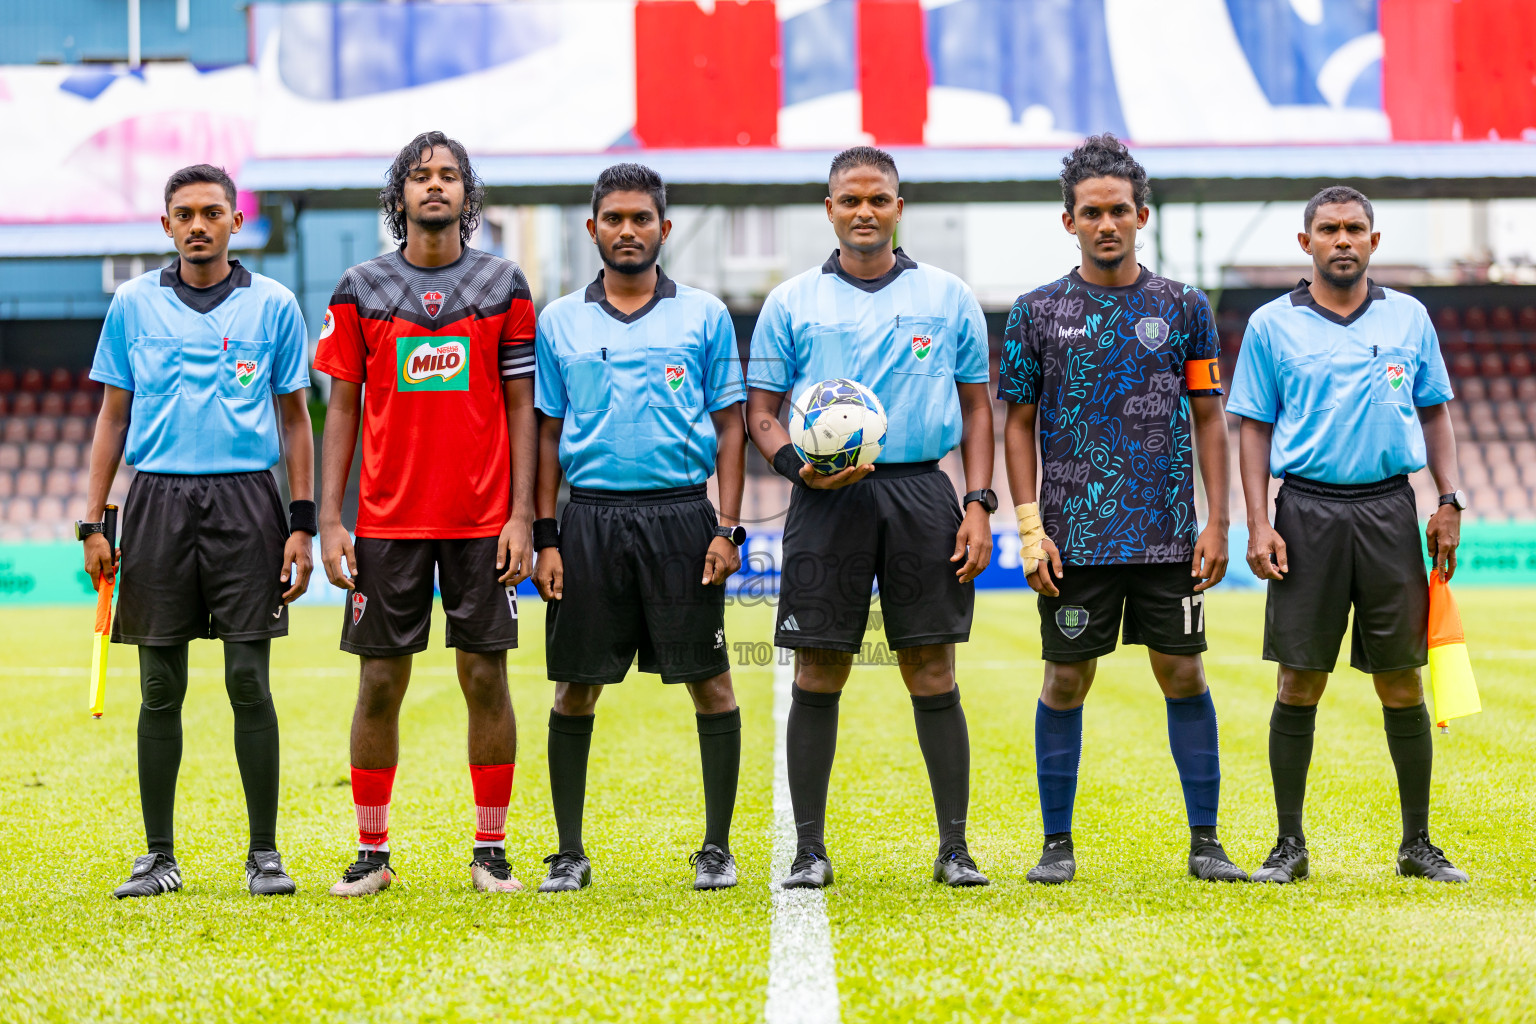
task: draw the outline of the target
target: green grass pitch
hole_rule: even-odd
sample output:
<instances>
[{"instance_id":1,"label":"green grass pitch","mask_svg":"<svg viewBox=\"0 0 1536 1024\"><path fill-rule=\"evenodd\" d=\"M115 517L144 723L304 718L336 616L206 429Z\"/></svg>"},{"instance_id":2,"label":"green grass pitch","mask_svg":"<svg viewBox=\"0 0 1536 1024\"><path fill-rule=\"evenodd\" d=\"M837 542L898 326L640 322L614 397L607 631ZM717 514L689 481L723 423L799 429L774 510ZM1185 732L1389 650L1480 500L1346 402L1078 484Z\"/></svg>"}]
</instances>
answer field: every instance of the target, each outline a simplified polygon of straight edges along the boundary
<instances>
[{"instance_id":1,"label":"green grass pitch","mask_svg":"<svg viewBox=\"0 0 1536 1024\"><path fill-rule=\"evenodd\" d=\"M703 827L696 736L686 694L637 675L602 700L594 739L586 831L597 884L580 895L485 897L470 891L467 868L473 813L464 749L464 712L447 651L421 654L406 707L391 840L403 881L381 897L343 903L324 894L349 859L354 833L347 779L347 730L355 688L356 661L336 650L340 609L299 609L290 638L275 645L274 689L283 729L284 785L279 844L301 887L296 898L253 899L242 890L245 825L217 644L194 644L177 838L188 889L172 896L118 903L108 896L142 846L135 775L136 660L118 646L105 719L93 722L85 711L90 608L9 610L0 622L5 708L0 725L0 1021L217 1021L760 1020L769 965L772 735L771 669L736 669L746 732L734 842L743 884L730 892L694 894L686 861ZM1536 803L1530 757L1536 737L1536 592L1463 590L1460 599L1486 710L1437 738L1433 836L1474 879L1461 888L1395 878L1396 794L1378 707L1367 679L1344 669L1320 712L1307 820L1315 877L1292 887L1199 884L1183 877L1186 828L1159 695L1137 647L1106 658L1088 708L1077 818L1078 881L1054 890L1024 883L1040 841L1031 734L1040 673L1037 614L1026 594L984 594L958 668L973 739L972 850L994 884L984 890L944 891L929 881L935 828L909 705L893 668L858 668L844 700L828 840L840 880L827 897L843 1020L1512 1021L1536 1019ZM1274 667L1258 660L1263 598L1218 592L1210 598L1208 668L1223 729L1223 838L1239 864L1254 868L1274 837L1266 749ZM510 660L522 744L509 824L509 861L531 888L555 844L543 749L551 686L542 677L541 608L525 602L523 647ZM762 606L729 611L730 640L767 638L771 612Z\"/></svg>"}]
</instances>

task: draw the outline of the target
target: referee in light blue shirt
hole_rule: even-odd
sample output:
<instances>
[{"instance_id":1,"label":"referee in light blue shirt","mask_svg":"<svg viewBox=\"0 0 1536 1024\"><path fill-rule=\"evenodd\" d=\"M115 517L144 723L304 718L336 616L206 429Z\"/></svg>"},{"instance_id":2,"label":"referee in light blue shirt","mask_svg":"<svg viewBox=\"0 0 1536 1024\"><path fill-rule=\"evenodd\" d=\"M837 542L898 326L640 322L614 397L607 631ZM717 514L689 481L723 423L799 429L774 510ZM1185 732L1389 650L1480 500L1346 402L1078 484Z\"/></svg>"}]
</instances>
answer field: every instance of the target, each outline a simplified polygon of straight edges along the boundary
<instances>
[{"instance_id":1,"label":"referee in light blue shirt","mask_svg":"<svg viewBox=\"0 0 1536 1024\"><path fill-rule=\"evenodd\" d=\"M1403 828L1396 872L1450 883L1468 880L1428 838L1432 758L1431 721L1424 702L1420 669L1427 661L1428 585L1414 497L1407 475L1428 465L1442 497L1425 531L1430 561L1448 579L1453 572L1464 496L1457 488L1455 442L1447 404L1453 396L1434 328L1422 304L1407 295L1374 285L1365 274L1380 238L1369 199L1351 187L1333 186L1317 194L1306 206L1300 244L1313 260L1314 278L1258 310L1248 322L1227 409L1241 417L1240 460L1250 533L1248 560L1256 576L1269 581L1263 655L1280 665L1271 722L1270 757L1278 817L1278 843L1253 880L1284 883L1305 877L1310 869L1302 816L1316 713L1353 607L1352 667L1372 675L1399 784ZM1272 527L1267 514L1270 475L1282 478Z\"/></svg>"},{"instance_id":2,"label":"referee in light blue shirt","mask_svg":"<svg viewBox=\"0 0 1536 1024\"><path fill-rule=\"evenodd\" d=\"M540 891L575 891L591 883L591 868L582 843L582 816L595 707L604 686L622 683L638 653L639 669L687 687L696 709L706 816L702 847L692 856L696 890L735 886L737 869L728 845L740 760L740 716L734 696L724 631L724 581L740 567L739 548L746 536L739 522L745 459L742 374L732 320L719 298L669 279L656 263L670 228L663 182L653 169L621 163L605 170L595 184L588 228L604 266L591 285L551 302L539 318L536 337L536 406L541 418L534 543L538 553L534 581L547 602L546 654L549 677L556 685L548 732L549 774L560 842ZM561 473L569 480L571 498L558 522L554 518ZM706 481L718 472L719 515L707 497Z\"/></svg>"},{"instance_id":3,"label":"referee in light blue shirt","mask_svg":"<svg viewBox=\"0 0 1536 1024\"><path fill-rule=\"evenodd\" d=\"M776 645L798 650L787 737L789 783L797 821L798 851L785 887L824 887L834 880L823 839L826 796L836 743L838 702L865 633L873 584L878 580L885 633L913 702L918 736L928 768L941 837L933 879L956 887L987 884L966 850L965 829L969 792L969 742L954 671L954 645L969 638L974 594L972 581L991 557L990 515L998 505L990 486L994 452L987 337L982 311L969 288L955 276L915 261L892 243L903 206L895 162L883 150L855 146L832 160L826 210L840 245L823 264L780 284L766 299L750 345L748 425L758 449L795 485L784 530ZM784 398L828 378L850 378L873 390L889 416L885 446L874 464L823 476L802 464L778 418ZM937 460L961 444L967 492L960 502Z\"/></svg>"},{"instance_id":4,"label":"referee in light blue shirt","mask_svg":"<svg viewBox=\"0 0 1536 1024\"><path fill-rule=\"evenodd\" d=\"M306 329L297 303L289 290L228 258L229 237L241 228L235 185L221 168L198 164L175 172L166 184L164 226L180 255L174 263L124 284L113 296L90 374L106 391L92 446L86 523L77 524L91 578L123 572L112 640L138 646L142 700L138 723L139 779L148 850L115 896L149 896L181 888L182 878L173 850L173 810L182 743L180 711L186 693L189 640L216 637L224 642L226 688L234 711L236 753L249 812L250 840L245 879L252 894L289 894L296 887L283 868L275 843L279 774L278 725L269 683L270 640L288 633L287 605L307 589L315 524L312 430L307 409ZM101 520L115 471L123 454L138 471L126 499L120 560L101 533ZM293 498L285 517L271 469L281 456L280 431Z\"/></svg>"}]
</instances>

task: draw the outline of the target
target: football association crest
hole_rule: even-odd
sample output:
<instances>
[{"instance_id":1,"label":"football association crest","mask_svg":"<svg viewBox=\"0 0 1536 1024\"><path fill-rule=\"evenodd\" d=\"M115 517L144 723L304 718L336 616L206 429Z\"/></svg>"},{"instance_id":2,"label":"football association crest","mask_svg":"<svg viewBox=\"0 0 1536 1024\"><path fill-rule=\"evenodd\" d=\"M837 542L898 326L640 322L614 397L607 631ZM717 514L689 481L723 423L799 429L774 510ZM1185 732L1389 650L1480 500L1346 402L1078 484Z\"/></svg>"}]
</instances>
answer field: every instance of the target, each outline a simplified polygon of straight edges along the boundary
<instances>
[{"instance_id":1,"label":"football association crest","mask_svg":"<svg viewBox=\"0 0 1536 1024\"><path fill-rule=\"evenodd\" d=\"M425 310L429 317L436 318L442 309L444 302L444 295L439 291L433 290L422 293L421 298Z\"/></svg>"},{"instance_id":2,"label":"football association crest","mask_svg":"<svg viewBox=\"0 0 1536 1024\"><path fill-rule=\"evenodd\" d=\"M235 366L235 378L242 388L249 387L257 373L259 363L255 360L237 360Z\"/></svg>"},{"instance_id":3,"label":"football association crest","mask_svg":"<svg viewBox=\"0 0 1536 1024\"><path fill-rule=\"evenodd\" d=\"M1161 347L1167 342L1170 332L1168 324L1160 317L1147 317L1142 319L1136 324L1135 332L1142 345L1149 351L1154 351Z\"/></svg>"},{"instance_id":4,"label":"football association crest","mask_svg":"<svg viewBox=\"0 0 1536 1024\"><path fill-rule=\"evenodd\" d=\"M366 596L359 592L354 591L351 600L351 616L353 625L357 625L362 617L365 611L367 600Z\"/></svg>"},{"instance_id":5,"label":"football association crest","mask_svg":"<svg viewBox=\"0 0 1536 1024\"><path fill-rule=\"evenodd\" d=\"M931 336L921 335L912 336L911 343L912 352L919 361L925 360L930 353L932 346L932 340Z\"/></svg>"},{"instance_id":6,"label":"football association crest","mask_svg":"<svg viewBox=\"0 0 1536 1024\"><path fill-rule=\"evenodd\" d=\"M671 392L677 392L685 382L686 376L686 366L677 364L667 364L664 368L664 378Z\"/></svg>"},{"instance_id":7,"label":"football association crest","mask_svg":"<svg viewBox=\"0 0 1536 1024\"><path fill-rule=\"evenodd\" d=\"M1400 363L1387 363L1386 368L1386 377L1388 385L1394 390L1400 390L1406 378L1406 367Z\"/></svg>"},{"instance_id":8,"label":"football association crest","mask_svg":"<svg viewBox=\"0 0 1536 1024\"><path fill-rule=\"evenodd\" d=\"M1055 614L1055 621L1063 635L1070 640L1075 639L1084 632L1089 621L1089 612L1081 606L1062 606Z\"/></svg>"}]
</instances>

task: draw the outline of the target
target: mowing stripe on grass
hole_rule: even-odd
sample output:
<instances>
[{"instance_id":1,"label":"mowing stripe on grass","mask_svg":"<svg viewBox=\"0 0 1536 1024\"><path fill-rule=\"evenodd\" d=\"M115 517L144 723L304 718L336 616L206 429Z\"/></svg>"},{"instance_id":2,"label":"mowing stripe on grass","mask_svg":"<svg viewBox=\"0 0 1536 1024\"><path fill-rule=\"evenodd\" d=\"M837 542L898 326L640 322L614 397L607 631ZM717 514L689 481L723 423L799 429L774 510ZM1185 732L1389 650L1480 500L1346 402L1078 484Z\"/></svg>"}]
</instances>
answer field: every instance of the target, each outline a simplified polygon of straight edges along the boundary
<instances>
[{"instance_id":1,"label":"mowing stripe on grass","mask_svg":"<svg viewBox=\"0 0 1536 1024\"><path fill-rule=\"evenodd\" d=\"M778 661L774 675L775 769L773 793L773 849L770 887L772 894L769 970L765 1014L768 1024L824 1024L841 1019L832 945L823 892L816 889L783 890L775 882L788 873L796 851L796 829L787 778L786 731L794 669L790 662Z\"/></svg>"}]
</instances>

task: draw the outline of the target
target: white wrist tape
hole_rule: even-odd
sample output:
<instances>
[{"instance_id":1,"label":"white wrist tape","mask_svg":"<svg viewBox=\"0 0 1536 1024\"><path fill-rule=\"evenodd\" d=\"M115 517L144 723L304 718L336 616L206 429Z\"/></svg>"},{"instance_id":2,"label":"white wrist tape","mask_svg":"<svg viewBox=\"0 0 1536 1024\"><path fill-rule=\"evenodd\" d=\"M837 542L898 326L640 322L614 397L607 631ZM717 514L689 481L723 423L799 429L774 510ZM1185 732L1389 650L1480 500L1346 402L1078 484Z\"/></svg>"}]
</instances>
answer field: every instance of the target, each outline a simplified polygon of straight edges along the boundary
<instances>
[{"instance_id":1,"label":"white wrist tape","mask_svg":"<svg viewBox=\"0 0 1536 1024\"><path fill-rule=\"evenodd\" d=\"M1039 513L1037 503L1026 503L1015 506L1021 545L1020 552L1023 571L1026 576L1034 572L1038 564L1045 556L1043 545L1046 535Z\"/></svg>"}]
</instances>

